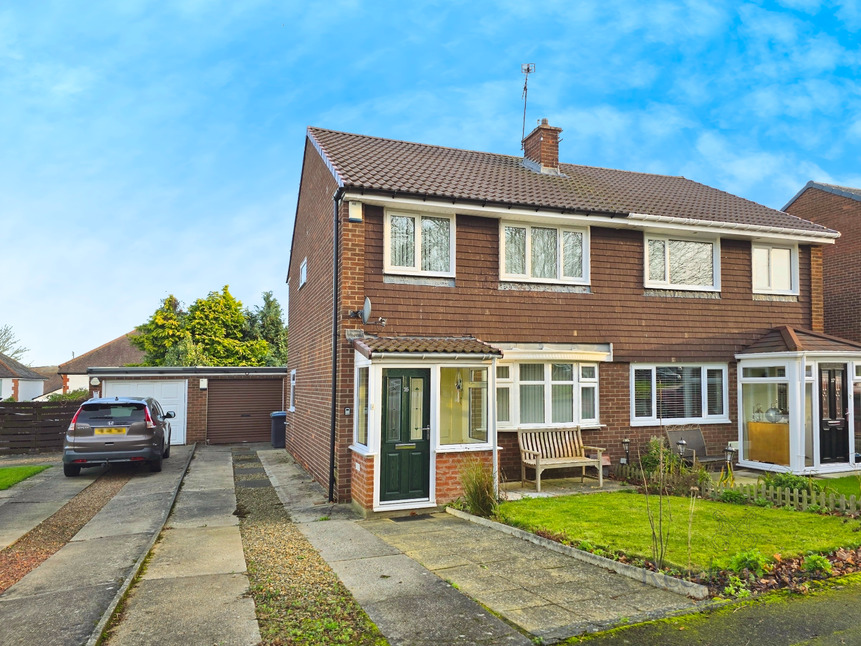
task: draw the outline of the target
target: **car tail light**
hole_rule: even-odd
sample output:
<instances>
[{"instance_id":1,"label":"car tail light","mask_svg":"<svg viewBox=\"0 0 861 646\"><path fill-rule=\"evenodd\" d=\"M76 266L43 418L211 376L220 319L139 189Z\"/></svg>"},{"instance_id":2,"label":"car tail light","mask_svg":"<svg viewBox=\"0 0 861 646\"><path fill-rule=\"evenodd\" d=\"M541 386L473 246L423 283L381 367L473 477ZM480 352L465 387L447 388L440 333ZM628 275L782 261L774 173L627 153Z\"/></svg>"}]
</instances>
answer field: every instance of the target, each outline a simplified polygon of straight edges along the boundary
<instances>
[{"instance_id":1,"label":"car tail light","mask_svg":"<svg viewBox=\"0 0 861 646\"><path fill-rule=\"evenodd\" d=\"M68 432L73 432L75 429L76 422L80 413L82 409L80 407L73 417L68 428Z\"/></svg>"},{"instance_id":2,"label":"car tail light","mask_svg":"<svg viewBox=\"0 0 861 646\"><path fill-rule=\"evenodd\" d=\"M145 413L146 428L150 429L154 429L157 427L153 421L149 411L148 407L144 407Z\"/></svg>"}]
</instances>

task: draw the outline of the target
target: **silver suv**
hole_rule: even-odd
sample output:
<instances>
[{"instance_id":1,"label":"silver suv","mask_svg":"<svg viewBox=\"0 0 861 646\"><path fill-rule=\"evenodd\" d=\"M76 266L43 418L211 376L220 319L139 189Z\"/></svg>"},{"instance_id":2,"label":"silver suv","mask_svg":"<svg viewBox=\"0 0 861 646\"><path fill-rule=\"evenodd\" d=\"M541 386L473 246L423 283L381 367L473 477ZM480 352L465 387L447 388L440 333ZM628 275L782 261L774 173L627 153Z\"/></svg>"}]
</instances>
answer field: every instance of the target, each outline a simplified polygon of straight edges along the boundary
<instances>
[{"instance_id":1,"label":"silver suv","mask_svg":"<svg viewBox=\"0 0 861 646\"><path fill-rule=\"evenodd\" d=\"M117 397L113 398L94 398L83 403L73 418L66 433L63 454L64 475L71 477L79 475L81 468L116 462L148 462L152 472L162 471L162 460L169 457L171 428L168 420L176 417L173 411L164 412L157 401L149 397Z\"/></svg>"}]
</instances>

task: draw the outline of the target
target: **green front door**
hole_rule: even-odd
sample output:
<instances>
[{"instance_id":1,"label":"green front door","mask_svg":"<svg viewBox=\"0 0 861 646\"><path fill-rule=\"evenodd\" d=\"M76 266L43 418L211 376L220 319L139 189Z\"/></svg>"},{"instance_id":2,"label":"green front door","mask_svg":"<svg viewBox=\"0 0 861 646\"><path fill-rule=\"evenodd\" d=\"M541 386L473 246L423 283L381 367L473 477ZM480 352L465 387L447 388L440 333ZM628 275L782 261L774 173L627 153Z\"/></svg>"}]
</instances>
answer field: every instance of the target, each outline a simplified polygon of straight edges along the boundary
<instances>
[{"instance_id":1,"label":"green front door","mask_svg":"<svg viewBox=\"0 0 861 646\"><path fill-rule=\"evenodd\" d=\"M380 496L381 501L420 499L429 497L429 468L430 460L429 441L430 419L430 369L384 369L382 381L383 404L382 409Z\"/></svg>"}]
</instances>

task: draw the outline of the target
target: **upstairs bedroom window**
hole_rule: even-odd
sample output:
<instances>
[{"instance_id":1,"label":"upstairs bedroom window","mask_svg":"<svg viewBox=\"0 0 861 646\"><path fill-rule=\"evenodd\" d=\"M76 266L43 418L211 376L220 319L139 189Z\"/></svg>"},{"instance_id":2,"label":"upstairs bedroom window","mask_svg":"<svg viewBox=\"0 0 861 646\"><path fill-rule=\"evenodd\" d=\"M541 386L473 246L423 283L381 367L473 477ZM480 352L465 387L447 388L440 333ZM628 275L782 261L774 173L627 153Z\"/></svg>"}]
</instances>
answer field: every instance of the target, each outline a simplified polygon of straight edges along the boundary
<instances>
[{"instance_id":1,"label":"upstairs bedroom window","mask_svg":"<svg viewBox=\"0 0 861 646\"><path fill-rule=\"evenodd\" d=\"M798 294L798 251L796 246L780 246L752 244L752 284L754 293L796 295Z\"/></svg>"},{"instance_id":2,"label":"upstairs bedroom window","mask_svg":"<svg viewBox=\"0 0 861 646\"><path fill-rule=\"evenodd\" d=\"M392 212L386 212L384 264L386 273L420 275L442 277L455 277L455 226L453 216L437 215L426 215Z\"/></svg>"},{"instance_id":3,"label":"upstairs bedroom window","mask_svg":"<svg viewBox=\"0 0 861 646\"><path fill-rule=\"evenodd\" d=\"M503 222L500 226L500 276L502 280L527 282L585 284L589 283L589 229L508 223Z\"/></svg>"},{"instance_id":4,"label":"upstairs bedroom window","mask_svg":"<svg viewBox=\"0 0 861 646\"><path fill-rule=\"evenodd\" d=\"M647 288L692 290L705 291L720 291L719 243L715 240L694 240L669 237L645 235L645 284Z\"/></svg>"}]
</instances>

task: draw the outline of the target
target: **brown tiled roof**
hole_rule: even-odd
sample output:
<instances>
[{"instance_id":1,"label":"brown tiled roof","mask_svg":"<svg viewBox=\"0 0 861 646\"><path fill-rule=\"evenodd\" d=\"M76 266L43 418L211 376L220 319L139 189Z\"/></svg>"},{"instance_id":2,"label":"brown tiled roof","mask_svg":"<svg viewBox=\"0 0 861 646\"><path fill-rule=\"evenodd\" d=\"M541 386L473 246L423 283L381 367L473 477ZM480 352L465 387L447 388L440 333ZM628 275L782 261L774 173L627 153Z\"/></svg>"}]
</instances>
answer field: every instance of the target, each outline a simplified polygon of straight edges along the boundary
<instances>
[{"instance_id":1,"label":"brown tiled roof","mask_svg":"<svg viewBox=\"0 0 861 646\"><path fill-rule=\"evenodd\" d=\"M37 367L33 367L32 370L46 378L47 380L43 386L43 394L46 394L62 388L62 379L57 371L59 366L41 366Z\"/></svg>"},{"instance_id":2,"label":"brown tiled roof","mask_svg":"<svg viewBox=\"0 0 861 646\"><path fill-rule=\"evenodd\" d=\"M59 374L87 374L87 369L91 367L122 367L134 364L140 364L143 360L144 352L131 345L128 337L137 333L133 332L117 338L97 348L87 352L71 360L61 364L58 368Z\"/></svg>"},{"instance_id":3,"label":"brown tiled roof","mask_svg":"<svg viewBox=\"0 0 861 646\"><path fill-rule=\"evenodd\" d=\"M375 355L397 353L461 354L492 355L501 356L501 351L473 337L366 337L352 341L355 347L360 353L369 358Z\"/></svg>"},{"instance_id":4,"label":"brown tiled roof","mask_svg":"<svg viewBox=\"0 0 861 646\"><path fill-rule=\"evenodd\" d=\"M311 127L307 132L341 185L349 189L404 196L453 199L471 202L619 216L635 213L708 222L771 227L816 233L834 233L825 227L684 178L560 163L561 176L542 174L526 168L519 157L434 146L339 132Z\"/></svg>"},{"instance_id":5,"label":"brown tiled roof","mask_svg":"<svg viewBox=\"0 0 861 646\"><path fill-rule=\"evenodd\" d=\"M773 329L763 335L760 339L744 349L740 354L748 354L778 352L852 352L861 353L861 343L847 340L807 330L802 330L786 326L782 326Z\"/></svg>"},{"instance_id":6,"label":"brown tiled roof","mask_svg":"<svg viewBox=\"0 0 861 646\"><path fill-rule=\"evenodd\" d=\"M14 378L30 380L45 380L48 379L14 359L3 354L0 354L0 378Z\"/></svg>"}]
</instances>

